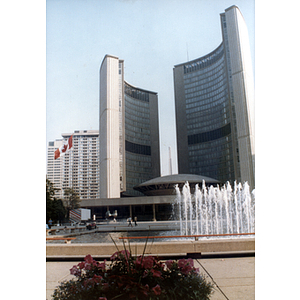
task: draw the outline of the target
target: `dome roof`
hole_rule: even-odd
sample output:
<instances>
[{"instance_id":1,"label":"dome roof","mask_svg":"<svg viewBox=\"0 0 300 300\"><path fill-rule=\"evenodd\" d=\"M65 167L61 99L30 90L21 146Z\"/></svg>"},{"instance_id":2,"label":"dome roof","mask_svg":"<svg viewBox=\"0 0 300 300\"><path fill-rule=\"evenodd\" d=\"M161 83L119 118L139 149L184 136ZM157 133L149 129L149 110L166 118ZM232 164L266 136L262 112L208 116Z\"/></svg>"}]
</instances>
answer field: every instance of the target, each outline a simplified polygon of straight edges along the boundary
<instances>
[{"instance_id":1,"label":"dome roof","mask_svg":"<svg viewBox=\"0 0 300 300\"><path fill-rule=\"evenodd\" d=\"M186 182L189 182L190 188L193 189L197 183L201 187L204 179L206 185L216 185L220 183L218 180L205 176L201 175L189 174L178 174L174 175L170 175L158 177L145 182L138 185L133 188L149 196L160 195L166 195L175 194L175 186L177 183L180 189Z\"/></svg>"}]
</instances>

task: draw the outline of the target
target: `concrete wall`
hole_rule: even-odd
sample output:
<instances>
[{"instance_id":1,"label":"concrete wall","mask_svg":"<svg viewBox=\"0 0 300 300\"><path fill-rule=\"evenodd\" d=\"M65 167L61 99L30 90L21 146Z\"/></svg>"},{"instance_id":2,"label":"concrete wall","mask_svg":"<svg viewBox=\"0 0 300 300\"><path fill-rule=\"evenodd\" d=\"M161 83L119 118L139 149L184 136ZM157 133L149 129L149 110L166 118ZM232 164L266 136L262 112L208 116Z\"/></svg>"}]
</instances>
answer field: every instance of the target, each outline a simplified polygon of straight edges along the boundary
<instances>
[{"instance_id":1,"label":"concrete wall","mask_svg":"<svg viewBox=\"0 0 300 300\"><path fill-rule=\"evenodd\" d=\"M116 57L106 55L102 63L100 70L100 126L99 130L100 142L100 197L106 198L116 198L120 197L120 179L119 150L119 78L118 74L119 64L119 59Z\"/></svg>"},{"instance_id":2,"label":"concrete wall","mask_svg":"<svg viewBox=\"0 0 300 300\"><path fill-rule=\"evenodd\" d=\"M241 177L241 182L248 181L251 188L255 188L253 157L255 155L254 144L254 88L252 67L248 34L246 25L240 10L234 6L225 11L227 30L228 43L230 55L230 59L232 79L232 84L234 104L236 113L237 131Z\"/></svg>"},{"instance_id":3,"label":"concrete wall","mask_svg":"<svg viewBox=\"0 0 300 300\"><path fill-rule=\"evenodd\" d=\"M176 254L199 253L217 253L224 252L247 251L255 251L255 238L249 238L247 239L228 239L212 240L192 241L156 242L147 244L145 254L159 255L166 254ZM92 255L93 257L102 256L110 256L117 251L115 245L112 243L90 244L46 244L46 257L53 257L84 256L88 254ZM139 254L144 252L145 243L130 243L131 248ZM122 242L116 240L119 250L124 249ZM128 241L126 244L128 249Z\"/></svg>"}]
</instances>

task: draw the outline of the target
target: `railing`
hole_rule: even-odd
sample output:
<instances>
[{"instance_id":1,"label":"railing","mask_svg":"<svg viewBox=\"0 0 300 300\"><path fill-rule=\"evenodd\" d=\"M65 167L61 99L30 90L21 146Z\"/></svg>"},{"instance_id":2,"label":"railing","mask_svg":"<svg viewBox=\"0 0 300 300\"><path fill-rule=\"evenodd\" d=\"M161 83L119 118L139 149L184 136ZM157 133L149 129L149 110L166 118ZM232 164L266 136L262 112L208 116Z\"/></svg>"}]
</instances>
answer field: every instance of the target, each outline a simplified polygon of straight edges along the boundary
<instances>
[{"instance_id":1,"label":"railing","mask_svg":"<svg viewBox=\"0 0 300 300\"><path fill-rule=\"evenodd\" d=\"M145 239L150 239L167 238L191 238L189 237L195 238L195 241L197 241L199 237L215 237L234 236L240 236L251 235L255 235L255 233L233 233L231 234L214 234L196 235L182 235L164 236L151 236L133 237L119 237L120 240L126 240Z\"/></svg>"},{"instance_id":2,"label":"railing","mask_svg":"<svg viewBox=\"0 0 300 300\"><path fill-rule=\"evenodd\" d=\"M66 244L67 243L71 243L71 240L75 240L77 238L75 237L48 237L47 236L46 241L49 240L47 241L56 240L64 240Z\"/></svg>"}]
</instances>

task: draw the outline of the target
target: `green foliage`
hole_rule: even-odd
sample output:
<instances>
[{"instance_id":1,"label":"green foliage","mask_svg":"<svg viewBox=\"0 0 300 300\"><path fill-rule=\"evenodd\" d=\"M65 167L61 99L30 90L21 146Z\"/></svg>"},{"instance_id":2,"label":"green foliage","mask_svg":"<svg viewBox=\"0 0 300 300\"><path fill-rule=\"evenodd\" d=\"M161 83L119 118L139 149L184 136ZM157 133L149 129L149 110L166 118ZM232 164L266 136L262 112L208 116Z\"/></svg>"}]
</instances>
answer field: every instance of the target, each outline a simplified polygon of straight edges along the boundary
<instances>
[{"instance_id":1,"label":"green foliage","mask_svg":"<svg viewBox=\"0 0 300 300\"><path fill-rule=\"evenodd\" d=\"M63 282L55 290L53 296L53 300L81 300L86 299L93 300L134 299L171 300L182 299L191 300L198 299L205 300L209 299L213 288L199 272L194 266L192 259L181 259L177 261L170 260L163 262L152 256L143 256L133 257L129 251L124 250L116 252L112 255L109 262L100 263L96 261L89 255L85 257L84 262L81 262L70 269L70 273L75 276L75 279Z\"/></svg>"},{"instance_id":2,"label":"green foliage","mask_svg":"<svg viewBox=\"0 0 300 300\"><path fill-rule=\"evenodd\" d=\"M75 189L70 188L66 188L65 190L64 188L64 192L66 207L69 215L69 211L73 209L79 208L80 206L80 200L81 202L79 195L73 190Z\"/></svg>"},{"instance_id":3,"label":"green foliage","mask_svg":"<svg viewBox=\"0 0 300 300\"><path fill-rule=\"evenodd\" d=\"M51 218L54 222L58 221L60 222L64 220L66 214L66 210L61 199L57 199L55 196L55 191L59 190L60 189L54 188L53 184L50 180L46 179L46 222Z\"/></svg>"}]
</instances>

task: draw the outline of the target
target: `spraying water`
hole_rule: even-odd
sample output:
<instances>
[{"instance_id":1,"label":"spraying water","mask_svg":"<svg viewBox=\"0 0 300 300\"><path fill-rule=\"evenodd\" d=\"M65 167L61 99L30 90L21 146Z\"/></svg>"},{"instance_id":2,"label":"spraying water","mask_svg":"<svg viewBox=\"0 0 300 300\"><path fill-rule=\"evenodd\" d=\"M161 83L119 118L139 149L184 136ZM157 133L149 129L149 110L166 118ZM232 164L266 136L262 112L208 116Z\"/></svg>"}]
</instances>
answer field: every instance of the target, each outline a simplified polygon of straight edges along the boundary
<instances>
[{"instance_id":1,"label":"spraying water","mask_svg":"<svg viewBox=\"0 0 300 300\"><path fill-rule=\"evenodd\" d=\"M254 189L251 194L248 183L240 184L234 183L233 189L229 182L221 188L219 186L215 187L211 186L208 189L203 181L201 190L196 184L194 194L191 194L188 181L186 182L181 192L178 186L175 186L176 194L176 200L174 206L174 212L180 223L180 231L182 235L222 234L241 233L253 233L255 230L255 193Z\"/></svg>"}]
</instances>

